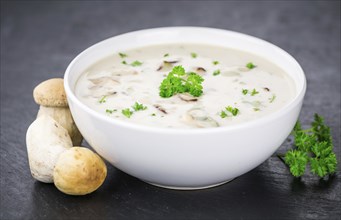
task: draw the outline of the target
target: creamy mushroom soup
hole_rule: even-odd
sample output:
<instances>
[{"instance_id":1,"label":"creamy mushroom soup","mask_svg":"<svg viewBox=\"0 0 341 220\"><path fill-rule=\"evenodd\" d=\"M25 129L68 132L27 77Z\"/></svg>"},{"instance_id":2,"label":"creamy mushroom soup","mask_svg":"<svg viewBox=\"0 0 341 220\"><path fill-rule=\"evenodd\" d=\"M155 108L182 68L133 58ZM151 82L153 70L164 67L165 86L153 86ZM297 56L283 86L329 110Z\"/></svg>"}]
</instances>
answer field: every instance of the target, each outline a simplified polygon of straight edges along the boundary
<instances>
[{"instance_id":1,"label":"creamy mushroom soup","mask_svg":"<svg viewBox=\"0 0 341 220\"><path fill-rule=\"evenodd\" d=\"M280 68L269 61L253 54L231 49L207 45L187 44L169 44L144 47L112 54L112 55L92 65L82 74L77 82L75 90L76 95L83 103L107 117L144 125L173 128L202 128L228 126L253 120L270 114L278 110L292 100L296 92L293 80Z\"/></svg>"}]
</instances>

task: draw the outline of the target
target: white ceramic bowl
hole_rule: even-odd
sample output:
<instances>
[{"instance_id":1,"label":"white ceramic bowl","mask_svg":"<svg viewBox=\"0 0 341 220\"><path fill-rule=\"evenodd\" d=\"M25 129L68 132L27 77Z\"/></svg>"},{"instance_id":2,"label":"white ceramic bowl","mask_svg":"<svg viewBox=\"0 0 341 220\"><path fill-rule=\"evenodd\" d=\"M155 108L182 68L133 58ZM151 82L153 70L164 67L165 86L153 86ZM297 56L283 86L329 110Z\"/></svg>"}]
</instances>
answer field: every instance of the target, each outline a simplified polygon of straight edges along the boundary
<instances>
[{"instance_id":1,"label":"white ceramic bowl","mask_svg":"<svg viewBox=\"0 0 341 220\"><path fill-rule=\"evenodd\" d=\"M254 37L243 34L225 30L197 27L166 27L133 32L113 37L92 46L84 51L75 58L68 67L65 74L65 88L71 112L80 131L88 143L104 158L117 168L148 183L164 187L176 189L197 189L211 187L224 183L245 173L256 167L272 155L289 135L299 115L306 88L306 79L302 69L295 59L286 52L270 43ZM201 43L238 49L254 53L267 59L281 67L292 77L296 86L297 94L293 100L280 110L262 118L237 125L225 127L186 130L167 128L158 128L139 125L107 117L91 109L77 99L74 93L75 84L81 73L92 64L110 55L133 48L137 47L164 43Z\"/></svg>"}]
</instances>

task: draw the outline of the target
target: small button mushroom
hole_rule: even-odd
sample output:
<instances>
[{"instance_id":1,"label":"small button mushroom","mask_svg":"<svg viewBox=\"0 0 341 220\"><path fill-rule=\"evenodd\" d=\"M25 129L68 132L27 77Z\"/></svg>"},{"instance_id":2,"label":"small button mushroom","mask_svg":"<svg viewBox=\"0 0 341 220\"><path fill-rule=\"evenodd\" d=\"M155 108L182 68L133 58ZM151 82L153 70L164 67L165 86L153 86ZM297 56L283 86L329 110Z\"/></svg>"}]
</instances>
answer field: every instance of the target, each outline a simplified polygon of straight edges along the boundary
<instances>
[{"instance_id":1,"label":"small button mushroom","mask_svg":"<svg viewBox=\"0 0 341 220\"><path fill-rule=\"evenodd\" d=\"M61 191L67 194L72 195L83 195L88 194L94 191L100 187L104 181L106 177L107 173L107 169L105 164L101 158L97 154L86 148L82 147L75 147L63 152L58 159L53 173L54 181L55 186Z\"/></svg>"},{"instance_id":2,"label":"small button mushroom","mask_svg":"<svg viewBox=\"0 0 341 220\"><path fill-rule=\"evenodd\" d=\"M29 163L30 168L32 176L39 181L47 183L53 183L53 170L56 163L57 159L62 152L72 147L72 142L67 130L62 127L59 123L49 116L45 115L37 118L29 127L27 131L26 137L26 141Z\"/></svg>"},{"instance_id":3,"label":"small button mushroom","mask_svg":"<svg viewBox=\"0 0 341 220\"><path fill-rule=\"evenodd\" d=\"M36 103L40 105L40 108L37 117L44 115L48 115L51 117L64 127L68 132L71 138L74 145L80 145L83 139L83 138L76 125L72 117L70 110L69 110L65 92L63 83L63 79L59 78L54 78L45 81L36 86L33 92L33 96Z\"/></svg>"}]
</instances>

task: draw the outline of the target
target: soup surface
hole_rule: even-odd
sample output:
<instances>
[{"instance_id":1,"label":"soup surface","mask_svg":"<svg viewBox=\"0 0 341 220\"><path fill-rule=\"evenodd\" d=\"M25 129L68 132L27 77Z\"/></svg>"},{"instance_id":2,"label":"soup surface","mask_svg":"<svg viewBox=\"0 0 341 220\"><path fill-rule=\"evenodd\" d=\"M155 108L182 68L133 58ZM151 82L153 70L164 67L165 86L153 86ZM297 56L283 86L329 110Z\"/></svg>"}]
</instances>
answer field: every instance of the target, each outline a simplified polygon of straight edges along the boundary
<instances>
[{"instance_id":1,"label":"soup surface","mask_svg":"<svg viewBox=\"0 0 341 220\"><path fill-rule=\"evenodd\" d=\"M259 118L277 111L289 102L296 94L294 82L283 70L269 61L255 55L241 51L208 45L186 44L170 44L168 45L157 45L139 48L114 54L94 64L82 73L76 84L75 91L76 96L86 105L104 115L117 119L150 126L177 128L204 128L234 125ZM177 83L166 87L175 93L168 97L164 97L160 90L166 86L161 84L172 70L184 70L186 74L178 78L184 87L190 81L189 76L195 75L202 79L195 82L202 93L189 94L189 90L174 92L172 85L176 89ZM175 78L168 78L170 83Z\"/></svg>"}]
</instances>

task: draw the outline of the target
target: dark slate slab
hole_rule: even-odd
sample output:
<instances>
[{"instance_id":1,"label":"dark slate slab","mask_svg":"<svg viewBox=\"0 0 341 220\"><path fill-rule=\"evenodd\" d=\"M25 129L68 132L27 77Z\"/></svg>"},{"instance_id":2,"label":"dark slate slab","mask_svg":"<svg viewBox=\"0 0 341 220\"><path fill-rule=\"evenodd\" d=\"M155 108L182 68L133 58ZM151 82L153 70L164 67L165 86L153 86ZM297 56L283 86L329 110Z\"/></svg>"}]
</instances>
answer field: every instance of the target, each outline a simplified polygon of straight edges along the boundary
<instances>
[{"instance_id":1,"label":"dark slate slab","mask_svg":"<svg viewBox=\"0 0 341 220\"><path fill-rule=\"evenodd\" d=\"M32 90L41 81L54 77L62 77L68 64L80 51L101 40L125 32L152 27L189 25L222 28L241 32L265 39L283 48L293 55L301 64L306 73L308 84L308 88L300 118L303 124L309 124L313 114L317 112L324 116L332 130L336 152L340 162L340 1L233 1L229 2L219 1L121 1L105 2L85 1L81 2L73 1L36 2L28 1L1 1L1 138L0 219L320 219L341 219L341 202L340 163L337 174L326 182L308 174L300 180L293 179L286 168L276 155L285 152L290 146L292 141L286 141L274 155L257 168L227 184L215 188L197 191L174 191L151 186L108 165L108 176L103 186L93 194L81 197L68 196L60 192L52 184L45 184L34 181L29 172L25 141L26 129L35 118L38 108L32 98Z\"/></svg>"}]
</instances>

